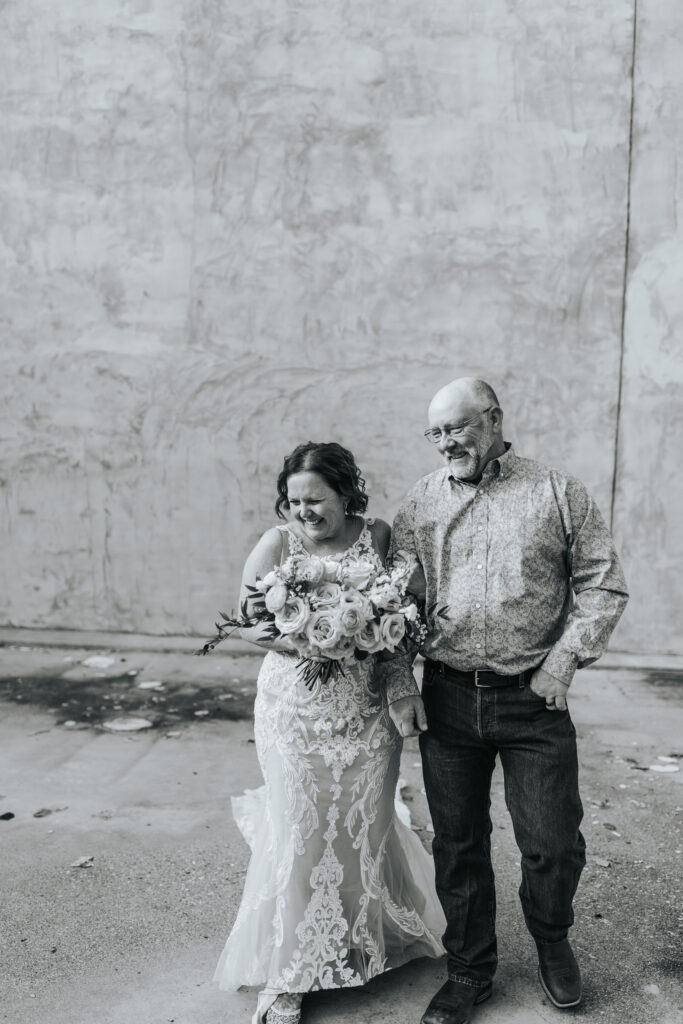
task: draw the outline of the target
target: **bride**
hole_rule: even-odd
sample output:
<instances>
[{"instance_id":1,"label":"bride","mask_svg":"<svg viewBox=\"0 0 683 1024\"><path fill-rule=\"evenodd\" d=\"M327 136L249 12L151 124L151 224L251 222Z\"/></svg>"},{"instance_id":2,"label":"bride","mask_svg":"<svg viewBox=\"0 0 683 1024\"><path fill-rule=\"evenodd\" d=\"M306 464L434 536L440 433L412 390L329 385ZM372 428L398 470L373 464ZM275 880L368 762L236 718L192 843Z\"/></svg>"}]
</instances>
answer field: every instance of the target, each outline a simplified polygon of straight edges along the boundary
<instances>
[{"instance_id":1,"label":"bride","mask_svg":"<svg viewBox=\"0 0 683 1024\"><path fill-rule=\"evenodd\" d=\"M222 989L263 985L252 1024L297 1024L304 992L358 986L385 971L420 956L441 957L445 921L434 890L433 863L415 834L397 819L394 807L402 740L389 717L386 700L374 678L374 657L345 663L345 673L309 688L298 678L297 657L287 639L264 640L262 625L242 632L243 636L268 648L259 676L254 713L256 748L266 786L232 800L236 820L252 850L240 909L214 975ZM337 443L302 443L286 458L277 482L276 514L287 523L267 530L245 562L240 603L252 585L292 554L321 556L338 561L342 568L359 561L385 562L391 532L385 521L362 518L368 502L360 472L351 453Z\"/></svg>"}]
</instances>

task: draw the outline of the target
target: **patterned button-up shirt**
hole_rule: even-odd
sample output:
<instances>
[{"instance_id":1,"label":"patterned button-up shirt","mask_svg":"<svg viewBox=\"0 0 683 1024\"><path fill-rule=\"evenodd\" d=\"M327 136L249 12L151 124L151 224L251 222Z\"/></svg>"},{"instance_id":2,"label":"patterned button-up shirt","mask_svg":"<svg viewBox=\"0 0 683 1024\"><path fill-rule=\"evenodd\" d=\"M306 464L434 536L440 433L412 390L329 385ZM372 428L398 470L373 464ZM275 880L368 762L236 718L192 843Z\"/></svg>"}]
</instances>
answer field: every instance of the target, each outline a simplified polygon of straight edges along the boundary
<instances>
[{"instance_id":1,"label":"patterned button-up shirt","mask_svg":"<svg viewBox=\"0 0 683 1024\"><path fill-rule=\"evenodd\" d=\"M534 461L517 457L509 444L504 455L488 463L478 485L455 479L446 467L419 480L404 500L393 523L391 554L403 550L417 557L422 577L417 584L427 607L445 607L444 618L432 613L429 624L432 629L421 653L463 671L486 667L502 674L515 674L541 665L549 673L569 685L576 669L588 665L601 655L628 599L624 576L609 532L598 509L580 481ZM418 691L407 658L387 658L379 668L390 702Z\"/></svg>"}]
</instances>

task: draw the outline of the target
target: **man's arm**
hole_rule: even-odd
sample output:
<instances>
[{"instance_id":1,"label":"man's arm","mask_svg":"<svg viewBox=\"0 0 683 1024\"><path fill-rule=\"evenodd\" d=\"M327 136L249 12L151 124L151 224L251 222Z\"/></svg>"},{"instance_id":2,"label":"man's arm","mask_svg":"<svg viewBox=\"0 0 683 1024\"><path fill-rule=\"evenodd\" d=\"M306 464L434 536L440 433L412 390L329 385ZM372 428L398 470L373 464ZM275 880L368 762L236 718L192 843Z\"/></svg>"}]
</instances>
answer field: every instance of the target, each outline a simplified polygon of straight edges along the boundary
<instances>
[{"instance_id":1,"label":"man's arm","mask_svg":"<svg viewBox=\"0 0 683 1024\"><path fill-rule=\"evenodd\" d=\"M548 653L538 673L531 682L535 692L554 698L557 707L565 707L564 697L559 691L563 686L565 694L575 671L597 660L603 652L628 600L627 586L611 535L594 501L580 482L570 478L567 482L563 502L570 526L568 538L568 564L574 601L561 636ZM561 685L552 693L551 680L542 677L550 677Z\"/></svg>"}]
</instances>

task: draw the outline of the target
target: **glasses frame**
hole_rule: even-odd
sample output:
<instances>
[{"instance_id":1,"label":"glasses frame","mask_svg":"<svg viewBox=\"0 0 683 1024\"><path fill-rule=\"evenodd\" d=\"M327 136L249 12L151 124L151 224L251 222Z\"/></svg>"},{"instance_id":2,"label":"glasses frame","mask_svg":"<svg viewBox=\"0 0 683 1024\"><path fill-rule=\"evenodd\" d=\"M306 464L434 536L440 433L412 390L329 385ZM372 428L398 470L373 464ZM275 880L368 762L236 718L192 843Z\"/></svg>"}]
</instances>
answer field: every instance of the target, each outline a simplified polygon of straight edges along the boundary
<instances>
[{"instance_id":1,"label":"glasses frame","mask_svg":"<svg viewBox=\"0 0 683 1024\"><path fill-rule=\"evenodd\" d=\"M440 435L438 439L433 436L434 432L434 428L430 428L423 432L423 436L432 444L437 445L445 438L449 438L461 436L466 431L467 427L497 406L494 405L482 410L459 426L445 430L438 431Z\"/></svg>"}]
</instances>

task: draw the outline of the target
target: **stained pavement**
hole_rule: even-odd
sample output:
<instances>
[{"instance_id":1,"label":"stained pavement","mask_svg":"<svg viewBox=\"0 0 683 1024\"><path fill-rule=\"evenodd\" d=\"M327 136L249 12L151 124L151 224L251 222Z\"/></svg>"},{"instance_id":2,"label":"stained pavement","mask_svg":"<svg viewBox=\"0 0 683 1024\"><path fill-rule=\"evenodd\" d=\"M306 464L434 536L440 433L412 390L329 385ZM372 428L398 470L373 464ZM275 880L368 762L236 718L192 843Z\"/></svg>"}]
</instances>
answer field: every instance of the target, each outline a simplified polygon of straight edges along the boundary
<instances>
[{"instance_id":1,"label":"stained pavement","mask_svg":"<svg viewBox=\"0 0 683 1024\"><path fill-rule=\"evenodd\" d=\"M3 893L0 944L4 992L0 1007L0 1022L24 1024L247 1024L253 1009L253 992L221 993L210 982L213 969L238 904L248 852L229 815L229 796L261 783L250 726L259 656L240 654L193 658L191 642L165 652L105 643L36 645L13 635L0 650L0 833ZM480 1024L533 1024L576 1017L591 1024L682 1024L683 936L683 675L677 671L643 671L624 666L591 669L578 674L570 696L579 742L588 862L577 896L573 939L585 976L585 1000L578 1010L559 1012L547 1002L536 982L533 944L525 931L517 897L519 859L503 799L500 772L493 779L494 856L499 902L500 965L493 999L476 1012ZM361 989L318 994L307 998L305 1023L416 1024L424 1006L444 976L443 962L421 961L386 975ZM406 742L402 764L403 796L426 846L431 839L416 741ZM112 722L139 719L151 724L139 731L109 731ZM112 661L97 668L82 664L93 656ZM92 858L90 867L71 867L83 857Z\"/></svg>"}]
</instances>

